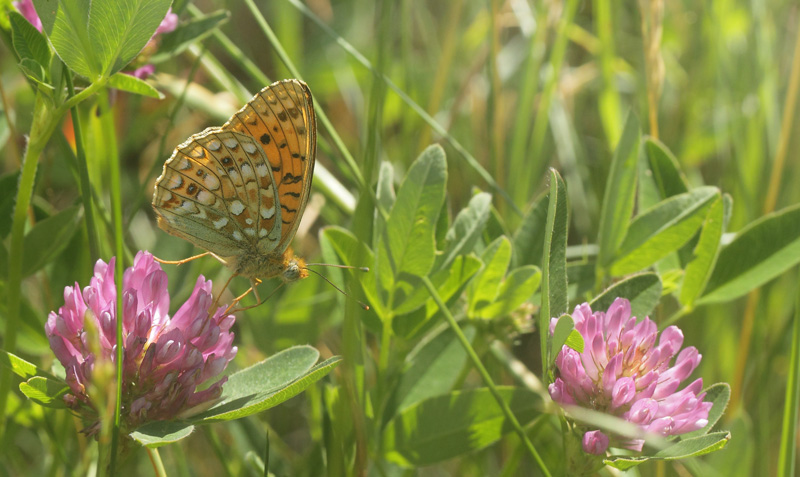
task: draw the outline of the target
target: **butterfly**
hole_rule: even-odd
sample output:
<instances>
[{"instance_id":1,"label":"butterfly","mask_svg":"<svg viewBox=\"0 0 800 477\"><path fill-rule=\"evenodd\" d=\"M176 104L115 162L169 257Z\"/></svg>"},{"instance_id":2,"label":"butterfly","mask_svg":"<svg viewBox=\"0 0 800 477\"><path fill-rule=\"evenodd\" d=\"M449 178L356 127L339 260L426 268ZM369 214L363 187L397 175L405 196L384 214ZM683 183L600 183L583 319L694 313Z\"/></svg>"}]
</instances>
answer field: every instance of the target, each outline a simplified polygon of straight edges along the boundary
<instances>
[{"instance_id":1,"label":"butterfly","mask_svg":"<svg viewBox=\"0 0 800 477\"><path fill-rule=\"evenodd\" d=\"M152 203L160 229L205 249L233 271L233 275L249 278L254 285L264 279L280 277L283 282L292 282L309 276L305 262L294 254L290 246L308 201L316 154L316 120L311 92L305 83L295 78L276 82L264 88L222 126L205 129L178 146L164 165L163 172L156 182Z\"/></svg>"}]
</instances>

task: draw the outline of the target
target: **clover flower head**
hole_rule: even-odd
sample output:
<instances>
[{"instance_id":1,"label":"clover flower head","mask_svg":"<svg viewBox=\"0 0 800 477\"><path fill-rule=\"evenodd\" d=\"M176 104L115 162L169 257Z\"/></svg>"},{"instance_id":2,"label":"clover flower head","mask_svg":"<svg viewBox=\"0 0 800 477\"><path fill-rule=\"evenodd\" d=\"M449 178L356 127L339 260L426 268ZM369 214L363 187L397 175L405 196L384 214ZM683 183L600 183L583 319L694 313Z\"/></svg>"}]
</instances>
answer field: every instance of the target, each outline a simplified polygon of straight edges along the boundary
<instances>
[{"instance_id":1,"label":"clover flower head","mask_svg":"<svg viewBox=\"0 0 800 477\"><path fill-rule=\"evenodd\" d=\"M585 303L576 307L572 316L576 329L584 339L584 351L580 353L564 345L556 359L557 377L548 389L553 400L561 405L579 406L614 415L639 426L646 431L664 436L673 436L701 429L707 425L712 402L704 402L702 378L697 379L681 390L676 390L699 364L701 357L696 348L688 347L678 352L683 344L683 333L675 326L668 327L659 334L656 324L647 317L640 321L631 316L630 302L618 297L606 312L595 312ZM603 456L609 445L609 437L598 429L584 433L582 441L584 452ZM618 442L619 446L640 452L645 440L629 439ZM556 319L551 319L551 330L555 325ZM677 354L674 364L670 363Z\"/></svg>"},{"instance_id":2,"label":"clover flower head","mask_svg":"<svg viewBox=\"0 0 800 477\"><path fill-rule=\"evenodd\" d=\"M133 265L123 273L123 354L122 399L123 419L126 429L134 429L145 422L189 417L210 407L220 397L226 376L199 391L197 387L221 373L236 354L231 328L235 319L233 315L226 315L224 305L209 314L213 302L212 283L199 276L190 297L171 318L168 314L170 299L167 288L167 276L149 252L138 252ZM70 391L64 398L68 406L87 417L96 417L96 410L90 392L95 367L100 360L114 363L116 359L117 288L114 281L114 257L107 264L101 260L96 262L90 285L81 290L80 286L66 287L64 293L65 304L56 312L50 312L45 328L52 350L65 369Z\"/></svg>"}]
</instances>

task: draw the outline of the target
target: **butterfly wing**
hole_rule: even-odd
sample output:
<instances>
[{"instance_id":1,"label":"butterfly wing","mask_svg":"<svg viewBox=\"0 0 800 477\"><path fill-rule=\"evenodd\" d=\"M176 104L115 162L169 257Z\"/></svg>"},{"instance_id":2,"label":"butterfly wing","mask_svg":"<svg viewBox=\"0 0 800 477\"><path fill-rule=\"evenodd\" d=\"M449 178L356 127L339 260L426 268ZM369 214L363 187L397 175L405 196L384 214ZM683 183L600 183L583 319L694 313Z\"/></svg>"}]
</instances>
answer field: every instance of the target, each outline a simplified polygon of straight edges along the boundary
<instances>
[{"instance_id":1,"label":"butterfly wing","mask_svg":"<svg viewBox=\"0 0 800 477\"><path fill-rule=\"evenodd\" d=\"M227 122L221 129L241 132L253 137L264 151L272 171L281 211L281 224L280 239L278 244L268 240L260 241L259 246L262 253L274 253L281 254L286 250L295 234L308 199L316 154L316 119L310 90L304 82L292 79L277 82L265 88Z\"/></svg>"},{"instance_id":2,"label":"butterfly wing","mask_svg":"<svg viewBox=\"0 0 800 477\"><path fill-rule=\"evenodd\" d=\"M157 180L152 205L158 216L158 225L169 233L185 239L221 257L239 256L245 251L255 250L259 243L271 243L274 249L281 239L281 211L276 198L276 188L267 157L252 137L233 131L225 131L218 128L208 128L177 147L172 156L166 161L162 174Z\"/></svg>"}]
</instances>

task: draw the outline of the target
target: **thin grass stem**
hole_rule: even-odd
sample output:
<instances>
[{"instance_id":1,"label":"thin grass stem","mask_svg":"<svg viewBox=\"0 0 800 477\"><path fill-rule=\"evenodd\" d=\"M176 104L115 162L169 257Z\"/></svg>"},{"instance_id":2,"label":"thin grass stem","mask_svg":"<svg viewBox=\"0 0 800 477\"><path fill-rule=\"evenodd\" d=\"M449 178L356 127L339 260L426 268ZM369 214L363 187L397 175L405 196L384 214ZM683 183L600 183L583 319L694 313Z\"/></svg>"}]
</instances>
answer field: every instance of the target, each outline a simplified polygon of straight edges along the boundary
<instances>
[{"instance_id":1,"label":"thin grass stem","mask_svg":"<svg viewBox=\"0 0 800 477\"><path fill-rule=\"evenodd\" d=\"M489 373L472 347L470 343L453 316L439 295L435 287L428 277L422 277L422 281L431 296L436 303L440 310L474 365L497 402L506 418L510 423L537 464L544 475L549 476L551 475L547 467L520 424L511 410L501 396Z\"/></svg>"}]
</instances>

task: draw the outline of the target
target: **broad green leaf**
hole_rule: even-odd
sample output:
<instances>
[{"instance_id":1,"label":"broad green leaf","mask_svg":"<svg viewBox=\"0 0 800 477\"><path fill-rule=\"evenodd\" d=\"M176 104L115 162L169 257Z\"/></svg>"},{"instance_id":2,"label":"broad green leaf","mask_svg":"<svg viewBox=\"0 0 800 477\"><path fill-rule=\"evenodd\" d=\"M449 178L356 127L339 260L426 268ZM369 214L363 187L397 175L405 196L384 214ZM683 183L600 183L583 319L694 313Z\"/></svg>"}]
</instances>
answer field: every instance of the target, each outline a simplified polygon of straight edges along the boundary
<instances>
[{"instance_id":1,"label":"broad green leaf","mask_svg":"<svg viewBox=\"0 0 800 477\"><path fill-rule=\"evenodd\" d=\"M374 257L372 252L364 243L360 241L349 231L343 228L335 226L331 226L324 229L322 233L325 238L329 240L344 265L353 266L366 266L362 263L355 263L357 257L365 257L368 265L374 263ZM386 316L386 310L384 302L380 296L377 288L376 271L371 269L369 272L359 275L359 282L373 312L383 321Z\"/></svg>"},{"instance_id":2,"label":"broad green leaf","mask_svg":"<svg viewBox=\"0 0 800 477\"><path fill-rule=\"evenodd\" d=\"M452 265L436 272L430 277L431 281L437 289L439 295L448 305L457 300L467 283L480 269L482 265L481 261L475 256L457 256ZM419 335L436 322L430 319L440 310L429 294L425 291L427 298L424 306L410 313L395 316L392 322L393 332L404 339L411 339ZM410 299L415 299L416 293Z\"/></svg>"},{"instance_id":3,"label":"broad green leaf","mask_svg":"<svg viewBox=\"0 0 800 477\"><path fill-rule=\"evenodd\" d=\"M46 94L51 94L53 90L53 86L47 83L45 70L43 66L34 60L29 58L24 58L19 62L19 67L23 74L38 85L39 88L43 88L42 91Z\"/></svg>"},{"instance_id":4,"label":"broad green leaf","mask_svg":"<svg viewBox=\"0 0 800 477\"><path fill-rule=\"evenodd\" d=\"M474 274L481 266L480 261L473 256L459 256L451 265L435 272L429 277L436 288L440 290L440 295L445 301ZM397 317L414 311L421 307L428 302L433 301L424 285L420 284L408 297L394 309Z\"/></svg>"},{"instance_id":5,"label":"broad green leaf","mask_svg":"<svg viewBox=\"0 0 800 477\"><path fill-rule=\"evenodd\" d=\"M595 283L596 264L594 260L588 260L584 262L569 262L567 267L568 289L568 303L582 303L591 298Z\"/></svg>"},{"instance_id":6,"label":"broad green leaf","mask_svg":"<svg viewBox=\"0 0 800 477\"><path fill-rule=\"evenodd\" d=\"M468 316L476 316L477 310L489 305L496 299L500 283L504 278L511 259L511 243L506 237L502 236L491 243L480 257L485 266L470 285L468 294L469 298L468 311Z\"/></svg>"},{"instance_id":7,"label":"broad green leaf","mask_svg":"<svg viewBox=\"0 0 800 477\"><path fill-rule=\"evenodd\" d=\"M687 181L680 169L677 160L674 156L666 147L666 146L656 139L649 137L644 140L644 150L653 179L657 186L661 197L665 199L669 197L688 192Z\"/></svg>"},{"instance_id":8,"label":"broad green leaf","mask_svg":"<svg viewBox=\"0 0 800 477\"><path fill-rule=\"evenodd\" d=\"M419 277L426 276L431 269L435 258L434 227L444 200L447 177L447 167L444 151L440 146L431 146L424 151L412 165L399 190L384 231L379 240L378 249L378 276L386 290L395 290L398 283L407 275Z\"/></svg>"},{"instance_id":9,"label":"broad green leaf","mask_svg":"<svg viewBox=\"0 0 800 477\"><path fill-rule=\"evenodd\" d=\"M713 404L708 416L708 424L702 429L681 435L682 440L704 435L710 432L724 413L730 400L731 392L730 384L725 383L717 383L703 390L706 394L702 401L712 402Z\"/></svg>"},{"instance_id":10,"label":"broad green leaf","mask_svg":"<svg viewBox=\"0 0 800 477\"><path fill-rule=\"evenodd\" d=\"M620 470L627 470L648 461L667 460L677 460L704 455L724 448L727 444L731 437L730 432L724 431L704 435L702 436L679 441L673 445L666 448L658 452L652 456L639 456L635 457L625 456L613 456L603 460L605 464Z\"/></svg>"},{"instance_id":11,"label":"broad green leaf","mask_svg":"<svg viewBox=\"0 0 800 477\"><path fill-rule=\"evenodd\" d=\"M585 344L583 337L578 330L573 329L570 333L566 340L564 344L565 345L579 353L583 353Z\"/></svg>"},{"instance_id":12,"label":"broad green leaf","mask_svg":"<svg viewBox=\"0 0 800 477\"><path fill-rule=\"evenodd\" d=\"M690 192L669 198L654 206L640 215L632 222L610 271L612 275L618 276L642 270L679 248L689 241L702 224L709 208L715 198L719 196L718 188L710 187L701 187Z\"/></svg>"},{"instance_id":13,"label":"broad green leaf","mask_svg":"<svg viewBox=\"0 0 800 477\"><path fill-rule=\"evenodd\" d=\"M131 75L123 73L116 73L109 79L108 83L109 87L128 92L159 99L163 99L164 95L148 83Z\"/></svg>"},{"instance_id":14,"label":"broad green leaf","mask_svg":"<svg viewBox=\"0 0 800 477\"><path fill-rule=\"evenodd\" d=\"M380 208L388 215L396 200L396 197L394 189L394 171L391 163L382 160L380 167L376 190L377 201Z\"/></svg>"},{"instance_id":15,"label":"broad green leaf","mask_svg":"<svg viewBox=\"0 0 800 477\"><path fill-rule=\"evenodd\" d=\"M606 183L600 219L598 241L599 248L598 255L598 267L608 267L614 259L615 254L626 235L633 210L636 186L637 155L639 150L640 130L639 121L635 114L629 113L623 132L614 154Z\"/></svg>"},{"instance_id":16,"label":"broad green leaf","mask_svg":"<svg viewBox=\"0 0 800 477\"><path fill-rule=\"evenodd\" d=\"M541 272L538 267L531 265L526 265L512 271L499 286L497 294L493 302L479 308L476 312L476 316L485 319L496 319L507 315L515 310L532 295L539 287L541 280Z\"/></svg>"},{"instance_id":17,"label":"broad green leaf","mask_svg":"<svg viewBox=\"0 0 800 477\"><path fill-rule=\"evenodd\" d=\"M19 388L22 393L31 400L43 406L60 409L67 407L61 397L69 391L69 387L65 382L48 378L43 376L35 376L24 382L20 383Z\"/></svg>"},{"instance_id":18,"label":"broad green leaf","mask_svg":"<svg viewBox=\"0 0 800 477\"><path fill-rule=\"evenodd\" d=\"M549 200L549 194L545 193L538 197L531 205L525 215L519 227L514 234L512 239L513 247L513 264L516 266L527 264L540 265L542 260Z\"/></svg>"},{"instance_id":19,"label":"broad green leaf","mask_svg":"<svg viewBox=\"0 0 800 477\"><path fill-rule=\"evenodd\" d=\"M149 448L155 448L172 443L189 436L194 430L194 426L184 421L156 421L145 424L128 435L133 439L142 445Z\"/></svg>"},{"instance_id":20,"label":"broad green leaf","mask_svg":"<svg viewBox=\"0 0 800 477\"><path fill-rule=\"evenodd\" d=\"M159 25L165 17L171 4L172 0L130 0L124 1L104 0L93 0L88 21L88 31L99 61L101 73L109 77L123 68L141 51L153 35Z\"/></svg>"},{"instance_id":21,"label":"broad green leaf","mask_svg":"<svg viewBox=\"0 0 800 477\"><path fill-rule=\"evenodd\" d=\"M154 63L158 63L171 58L181 53L193 43L198 42L214 32L214 30L228 21L230 17L230 12L223 10L218 11L194 18L185 23L179 25L174 31L161 35L159 39L158 52L153 55L149 61Z\"/></svg>"},{"instance_id":22,"label":"broad green leaf","mask_svg":"<svg viewBox=\"0 0 800 477\"><path fill-rule=\"evenodd\" d=\"M420 401L438 395L448 393L458 380L459 375L467 360L466 352L451 328L445 328L431 339L424 340L409 354L406 360L406 365L401 375L400 380L392 396L397 405L390 404L387 408L387 417L391 418L397 410L401 411ZM463 331L468 340L472 341L476 333L476 329L471 326L466 326Z\"/></svg>"},{"instance_id":23,"label":"broad green leaf","mask_svg":"<svg viewBox=\"0 0 800 477\"><path fill-rule=\"evenodd\" d=\"M24 360L21 358L4 350L0 350L0 364L1 364L9 369L15 374L26 380L35 376L39 376L47 374L39 369L33 364Z\"/></svg>"},{"instance_id":24,"label":"broad green leaf","mask_svg":"<svg viewBox=\"0 0 800 477\"><path fill-rule=\"evenodd\" d=\"M513 429L487 387L465 391L458 391L424 400L406 409L389 422L383 431L382 450L386 459L403 466L422 466L437 463L488 446ZM498 391L523 427L539 415L542 404L541 397L521 388L499 387Z\"/></svg>"},{"instance_id":25,"label":"broad green leaf","mask_svg":"<svg viewBox=\"0 0 800 477\"><path fill-rule=\"evenodd\" d=\"M9 13L9 18L13 34L12 41L14 48L21 59L30 59L42 66L49 65L51 52L46 40L44 36L19 13L13 11Z\"/></svg>"},{"instance_id":26,"label":"broad green leaf","mask_svg":"<svg viewBox=\"0 0 800 477\"><path fill-rule=\"evenodd\" d=\"M104 0L34 0L34 4L42 22L44 31L50 40L56 52L68 67L79 74L93 80L103 75L109 77L123 68L138 54L150 39L165 16L172 0L134 0L126 1Z\"/></svg>"},{"instance_id":27,"label":"broad green leaf","mask_svg":"<svg viewBox=\"0 0 800 477\"><path fill-rule=\"evenodd\" d=\"M78 226L81 210L80 206L71 206L35 224L25 236L25 246L23 252L23 276L28 276L49 263L64 250Z\"/></svg>"},{"instance_id":28,"label":"broad green leaf","mask_svg":"<svg viewBox=\"0 0 800 477\"><path fill-rule=\"evenodd\" d=\"M692 307L696 298L701 295L710 277L718 256L722 236L725 231L725 227L726 205L731 202L724 200L722 196L718 196L710 208L706 216L697 245L694 249L693 258L686 266L680 294L680 301L684 306Z\"/></svg>"},{"instance_id":29,"label":"broad green leaf","mask_svg":"<svg viewBox=\"0 0 800 477\"><path fill-rule=\"evenodd\" d=\"M655 273L647 272L628 277L614 284L589 303L593 311L606 311L612 305L616 298L625 298L631 303L631 315L640 318L650 315L660 300L662 289L662 284L659 276Z\"/></svg>"},{"instance_id":30,"label":"broad green leaf","mask_svg":"<svg viewBox=\"0 0 800 477\"><path fill-rule=\"evenodd\" d=\"M567 299L568 289L566 263L566 250L568 227L568 213L566 187L561 177L555 169L550 169L550 188L545 238L543 250L542 267L541 305L539 321L541 354L544 369L550 361L548 355L554 351L548 345L549 334L545 331L549 329L550 317L559 316L567 312L568 303Z\"/></svg>"},{"instance_id":31,"label":"broad green leaf","mask_svg":"<svg viewBox=\"0 0 800 477\"><path fill-rule=\"evenodd\" d=\"M451 264L455 257L470 253L483 232L485 224L489 217L491 201L491 194L483 192L472 197L467 207L460 211L445 237L446 245L442 254L436 257L434 269L438 270Z\"/></svg>"},{"instance_id":32,"label":"broad green leaf","mask_svg":"<svg viewBox=\"0 0 800 477\"><path fill-rule=\"evenodd\" d=\"M43 26L43 31L49 39L58 56L70 69L83 76L90 79L96 79L101 73L103 69L88 30L88 22L92 0L34 0L34 4Z\"/></svg>"},{"instance_id":33,"label":"broad green leaf","mask_svg":"<svg viewBox=\"0 0 800 477\"><path fill-rule=\"evenodd\" d=\"M319 354L317 350L309 346L297 346L283 351L255 365L232 374L224 385L222 400L207 411L191 419L194 424L236 419L260 412L275 406L293 397L324 376L340 363L340 358L334 357L314 366Z\"/></svg>"},{"instance_id":34,"label":"broad green leaf","mask_svg":"<svg viewBox=\"0 0 800 477\"><path fill-rule=\"evenodd\" d=\"M552 361L548 364L551 366L573 330L575 330L574 325L574 321L570 315L565 314L558 318L553 332L552 343L552 348L554 351L552 355Z\"/></svg>"},{"instance_id":35,"label":"broad green leaf","mask_svg":"<svg viewBox=\"0 0 800 477\"><path fill-rule=\"evenodd\" d=\"M715 267L707 284L704 294L696 303L701 304L728 301L745 294L779 275L800 261L800 205L795 205L765 216L753 222L739 232L734 240L720 251Z\"/></svg>"}]
</instances>

